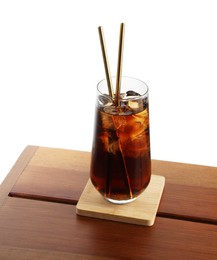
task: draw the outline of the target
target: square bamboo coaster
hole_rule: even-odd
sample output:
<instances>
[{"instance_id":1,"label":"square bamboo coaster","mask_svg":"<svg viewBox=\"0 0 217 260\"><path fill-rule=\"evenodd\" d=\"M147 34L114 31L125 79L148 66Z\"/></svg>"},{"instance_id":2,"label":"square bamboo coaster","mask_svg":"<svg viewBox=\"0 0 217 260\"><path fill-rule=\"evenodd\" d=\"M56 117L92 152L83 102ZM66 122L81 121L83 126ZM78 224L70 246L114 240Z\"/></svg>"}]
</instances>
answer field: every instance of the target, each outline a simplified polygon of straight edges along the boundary
<instances>
[{"instance_id":1,"label":"square bamboo coaster","mask_svg":"<svg viewBox=\"0 0 217 260\"><path fill-rule=\"evenodd\" d=\"M148 186L144 192L134 201L130 203L121 205L113 204L105 200L96 190L89 179L85 188L77 204L76 209L76 213L79 215L109 220L128 223L147 226L152 226L154 223L156 217L157 211L165 184L165 177L156 175L152 175L151 180Z\"/></svg>"}]
</instances>

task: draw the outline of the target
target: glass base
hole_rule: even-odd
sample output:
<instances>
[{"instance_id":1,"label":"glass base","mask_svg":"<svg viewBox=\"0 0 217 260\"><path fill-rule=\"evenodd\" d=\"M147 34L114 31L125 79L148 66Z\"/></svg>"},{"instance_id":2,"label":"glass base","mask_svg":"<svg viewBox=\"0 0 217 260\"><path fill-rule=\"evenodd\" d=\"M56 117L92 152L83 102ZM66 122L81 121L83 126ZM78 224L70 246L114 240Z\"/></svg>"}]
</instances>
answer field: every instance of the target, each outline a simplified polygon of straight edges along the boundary
<instances>
[{"instance_id":1,"label":"glass base","mask_svg":"<svg viewBox=\"0 0 217 260\"><path fill-rule=\"evenodd\" d=\"M132 198L133 199L123 200L116 200L108 198L105 197L105 200L109 201L111 203L121 205L122 204L126 204L134 201L135 199L136 201L136 197Z\"/></svg>"}]
</instances>

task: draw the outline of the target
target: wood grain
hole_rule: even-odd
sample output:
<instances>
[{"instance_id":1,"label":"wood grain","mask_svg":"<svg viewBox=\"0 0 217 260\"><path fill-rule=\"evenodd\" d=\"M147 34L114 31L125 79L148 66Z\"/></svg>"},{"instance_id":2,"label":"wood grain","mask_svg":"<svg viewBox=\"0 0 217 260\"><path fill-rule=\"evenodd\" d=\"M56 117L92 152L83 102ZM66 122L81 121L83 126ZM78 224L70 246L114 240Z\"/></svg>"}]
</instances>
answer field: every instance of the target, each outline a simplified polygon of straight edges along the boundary
<instances>
[{"instance_id":1,"label":"wood grain","mask_svg":"<svg viewBox=\"0 0 217 260\"><path fill-rule=\"evenodd\" d=\"M75 206L71 205L16 198L9 198L0 211L0 250L0 259L8 259L2 257L8 255L11 248L11 256L15 257L16 252L27 257L19 259L50 259L52 253L55 259L69 259L70 256L75 259L80 256L89 259L103 258L120 259L124 258L135 259L139 258L148 259L216 259L217 253L217 226L208 224L198 223L157 217L155 225L151 227L147 227L85 217L76 216ZM23 254L25 249L26 255Z\"/></svg>"},{"instance_id":2,"label":"wood grain","mask_svg":"<svg viewBox=\"0 0 217 260\"><path fill-rule=\"evenodd\" d=\"M166 177L167 180L172 184L177 184L181 185L199 187L212 188L216 189L217 187L217 167L206 166L190 164L176 162L172 162L156 160L152 160L152 173L155 174L160 174Z\"/></svg>"},{"instance_id":3,"label":"wood grain","mask_svg":"<svg viewBox=\"0 0 217 260\"><path fill-rule=\"evenodd\" d=\"M28 164L32 157L34 155L38 148L37 146L27 146L19 157L7 176L6 177L0 186L0 206L1 206L11 190L11 188L15 183L19 177L22 173L25 168Z\"/></svg>"},{"instance_id":4,"label":"wood grain","mask_svg":"<svg viewBox=\"0 0 217 260\"><path fill-rule=\"evenodd\" d=\"M90 152L85 152L68 150L42 147L39 147L34 153L23 171L15 185L11 188L10 195L12 196L42 200L65 203L76 204L80 197L89 177ZM152 160L152 173L158 175L163 175L166 179L165 187L158 213L161 216L165 216L175 218L186 219L217 224L217 168L198 165Z\"/></svg>"},{"instance_id":5,"label":"wood grain","mask_svg":"<svg viewBox=\"0 0 217 260\"><path fill-rule=\"evenodd\" d=\"M15 186L10 190L10 196L44 200L49 201L76 204L89 178L89 165L90 155L88 152L84 152L60 149L55 149L43 147L39 147L27 165Z\"/></svg>"},{"instance_id":6,"label":"wood grain","mask_svg":"<svg viewBox=\"0 0 217 260\"><path fill-rule=\"evenodd\" d=\"M163 217L157 216L154 226L148 227L128 224L79 216L76 215L76 209L75 205L42 201L40 196L46 200L65 199L70 203L76 203L89 177L89 153L75 151L38 147L27 147L14 166L0 188L0 259L90 259L118 259L122 258L137 259L217 259L217 225L211 224L216 218L216 184L217 168L166 162L153 160L152 167L152 173L166 176L166 183L158 214L163 214ZM25 198L8 197L8 191L15 191L14 195L21 193ZM76 192L70 193L72 188ZM208 223L194 222L199 221Z\"/></svg>"},{"instance_id":7,"label":"wood grain","mask_svg":"<svg viewBox=\"0 0 217 260\"><path fill-rule=\"evenodd\" d=\"M192 221L200 221L198 222L217 224L217 189L211 188L197 187L193 186L177 185L168 183L165 186L164 192L162 198L162 202L159 207L158 212L158 216L170 217L175 218L182 219L186 219Z\"/></svg>"}]
</instances>

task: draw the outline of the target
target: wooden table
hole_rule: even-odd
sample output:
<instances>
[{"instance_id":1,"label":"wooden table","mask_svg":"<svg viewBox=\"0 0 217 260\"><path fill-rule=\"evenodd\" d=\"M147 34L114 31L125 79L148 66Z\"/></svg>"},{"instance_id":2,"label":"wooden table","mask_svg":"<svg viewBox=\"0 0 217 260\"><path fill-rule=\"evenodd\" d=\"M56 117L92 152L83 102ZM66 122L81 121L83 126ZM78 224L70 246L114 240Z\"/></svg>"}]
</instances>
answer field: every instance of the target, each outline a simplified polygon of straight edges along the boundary
<instances>
[{"instance_id":1,"label":"wooden table","mask_svg":"<svg viewBox=\"0 0 217 260\"><path fill-rule=\"evenodd\" d=\"M0 187L0 259L120 259L124 258L139 259L217 259L217 168L154 160L152 162L152 170L153 174L166 176L166 183L155 223L152 227L148 227L78 216L75 211L76 204L89 177L89 169L90 153L77 151L31 146L27 146Z\"/></svg>"}]
</instances>

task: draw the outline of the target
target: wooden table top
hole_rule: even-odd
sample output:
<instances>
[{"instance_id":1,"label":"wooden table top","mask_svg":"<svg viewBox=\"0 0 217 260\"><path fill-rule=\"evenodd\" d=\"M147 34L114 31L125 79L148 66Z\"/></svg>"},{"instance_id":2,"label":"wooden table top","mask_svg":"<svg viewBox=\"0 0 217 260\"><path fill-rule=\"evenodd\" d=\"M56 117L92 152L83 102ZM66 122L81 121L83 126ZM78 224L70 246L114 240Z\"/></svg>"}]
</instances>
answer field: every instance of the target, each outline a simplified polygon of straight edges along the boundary
<instances>
[{"instance_id":1,"label":"wooden table top","mask_svg":"<svg viewBox=\"0 0 217 260\"><path fill-rule=\"evenodd\" d=\"M75 206L89 178L89 171L90 153L78 151L32 146L27 146L0 187L0 259L117 259L126 258L135 259L139 258L148 259L217 259L217 168L197 165L152 160L152 174L165 176L166 183L154 226L148 227L97 219L87 217L77 216Z\"/></svg>"}]
</instances>

